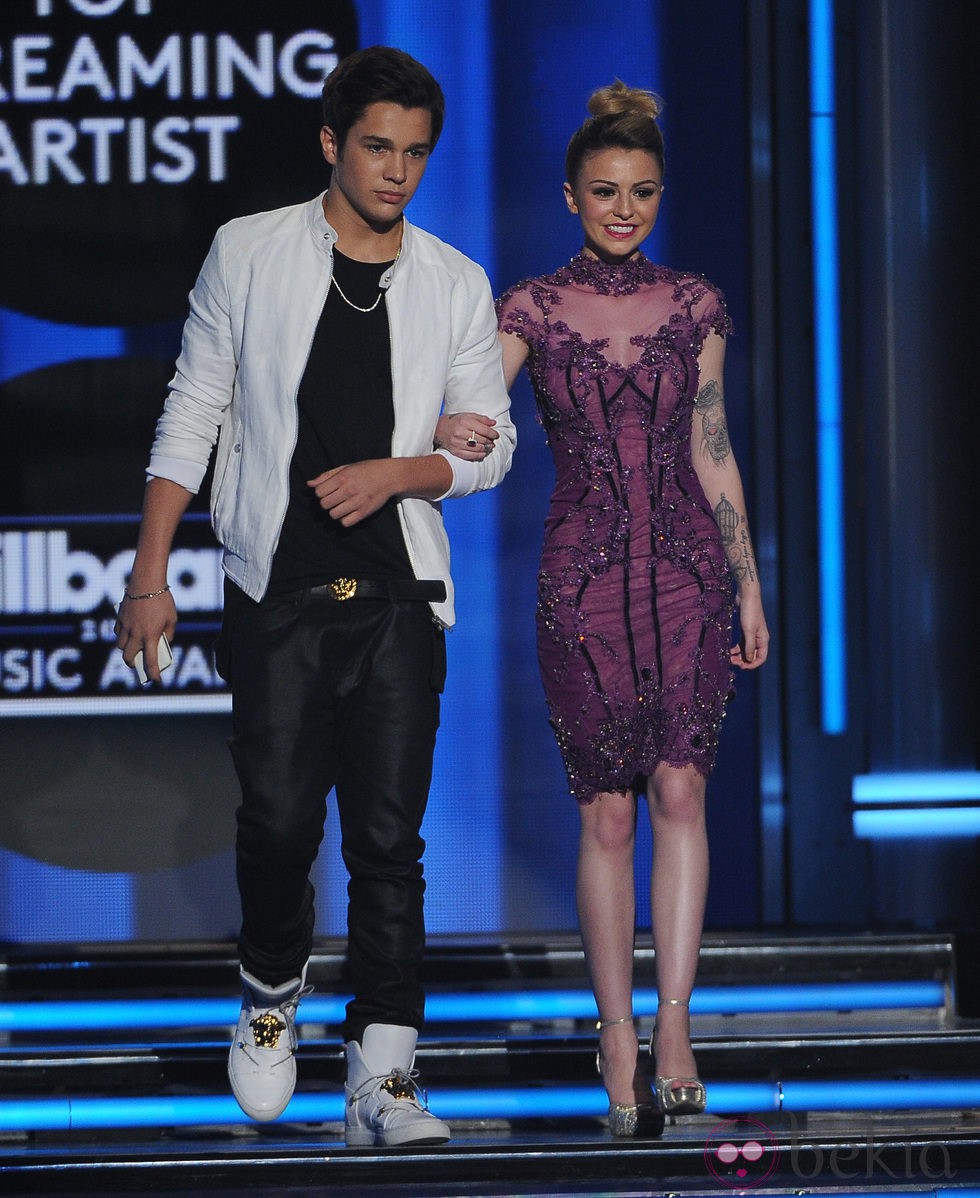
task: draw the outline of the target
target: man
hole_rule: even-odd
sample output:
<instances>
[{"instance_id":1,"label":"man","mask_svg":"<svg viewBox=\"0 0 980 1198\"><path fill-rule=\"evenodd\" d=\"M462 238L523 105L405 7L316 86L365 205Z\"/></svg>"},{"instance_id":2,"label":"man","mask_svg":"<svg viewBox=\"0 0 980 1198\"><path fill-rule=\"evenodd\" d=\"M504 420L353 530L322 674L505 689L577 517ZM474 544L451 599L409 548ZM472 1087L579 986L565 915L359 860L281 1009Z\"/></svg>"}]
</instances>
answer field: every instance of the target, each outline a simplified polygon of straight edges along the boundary
<instances>
[{"instance_id":1,"label":"man","mask_svg":"<svg viewBox=\"0 0 980 1198\"><path fill-rule=\"evenodd\" d=\"M331 172L328 190L312 202L235 220L219 229L192 293L180 358L153 444L136 558L117 623L117 641L128 664L142 649L149 677L160 679L156 645L177 623L166 570L174 534L217 441L211 508L226 575L225 613L216 659L233 695L232 752L242 791L235 856L243 916L239 944L244 1002L228 1065L232 1088L242 1109L256 1120L276 1119L295 1089L295 1020L313 940L314 894L309 877L323 833L327 794L335 787L349 887L348 952L353 992L345 1020L347 1144L383 1146L445 1142L450 1128L430 1112L410 1075L425 1004L419 976L424 943L421 823L427 799L445 666L444 632L454 621L448 547L438 501L495 486L508 471L515 442L487 278L476 264L403 218L443 125L443 93L427 70L402 51L373 46L344 59L323 85L322 150ZM482 460L464 462L432 447L442 406L448 412L476 411L496 422L478 434Z\"/></svg>"}]
</instances>

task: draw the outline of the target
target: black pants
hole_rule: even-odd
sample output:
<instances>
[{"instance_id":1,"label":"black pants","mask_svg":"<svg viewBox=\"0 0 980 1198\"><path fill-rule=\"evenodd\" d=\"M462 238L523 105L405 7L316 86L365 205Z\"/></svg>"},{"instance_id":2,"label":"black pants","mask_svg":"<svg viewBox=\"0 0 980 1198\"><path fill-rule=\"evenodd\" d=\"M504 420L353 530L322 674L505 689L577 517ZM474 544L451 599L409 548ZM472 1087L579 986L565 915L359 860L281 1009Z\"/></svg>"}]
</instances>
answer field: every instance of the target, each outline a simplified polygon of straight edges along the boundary
<instances>
[{"instance_id":1,"label":"black pants","mask_svg":"<svg viewBox=\"0 0 980 1198\"><path fill-rule=\"evenodd\" d=\"M353 997L348 1007L343 1039L358 1039L369 1023L382 1022L422 1028L424 996L419 977L424 947L422 840L420 830L428 796L446 662L444 632L434 624L428 603L356 599L344 602L303 592L255 603L230 587L218 652L218 666L231 685L233 698L232 754L242 789L237 838L237 876L242 908L239 950L243 968L270 986L298 976L312 949L315 895L309 876L322 840L328 793L335 787L343 857L348 873L348 957Z\"/></svg>"}]
</instances>

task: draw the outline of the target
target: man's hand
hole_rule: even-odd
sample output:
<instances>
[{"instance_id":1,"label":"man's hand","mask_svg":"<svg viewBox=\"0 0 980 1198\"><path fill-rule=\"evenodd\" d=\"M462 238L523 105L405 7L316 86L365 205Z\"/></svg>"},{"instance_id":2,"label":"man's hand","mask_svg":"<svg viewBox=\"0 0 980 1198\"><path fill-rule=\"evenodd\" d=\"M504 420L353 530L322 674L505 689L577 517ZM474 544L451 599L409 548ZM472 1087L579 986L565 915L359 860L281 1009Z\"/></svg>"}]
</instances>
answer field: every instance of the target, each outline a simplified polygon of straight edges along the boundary
<instances>
[{"instance_id":1,"label":"man's hand","mask_svg":"<svg viewBox=\"0 0 980 1198\"><path fill-rule=\"evenodd\" d=\"M132 669L137 652L142 650L144 655L144 668L148 677L157 682L161 681L161 673L158 659L158 650L161 634L172 640L177 624L177 613L172 594L168 591L152 598L135 600L124 598L120 604L114 628L117 646L121 649L125 664Z\"/></svg>"},{"instance_id":2,"label":"man's hand","mask_svg":"<svg viewBox=\"0 0 980 1198\"><path fill-rule=\"evenodd\" d=\"M398 491L399 471L396 463L399 459L378 459L354 463L334 468L308 481L308 485L313 489L322 508L333 518L346 527L354 526L380 509Z\"/></svg>"}]
</instances>

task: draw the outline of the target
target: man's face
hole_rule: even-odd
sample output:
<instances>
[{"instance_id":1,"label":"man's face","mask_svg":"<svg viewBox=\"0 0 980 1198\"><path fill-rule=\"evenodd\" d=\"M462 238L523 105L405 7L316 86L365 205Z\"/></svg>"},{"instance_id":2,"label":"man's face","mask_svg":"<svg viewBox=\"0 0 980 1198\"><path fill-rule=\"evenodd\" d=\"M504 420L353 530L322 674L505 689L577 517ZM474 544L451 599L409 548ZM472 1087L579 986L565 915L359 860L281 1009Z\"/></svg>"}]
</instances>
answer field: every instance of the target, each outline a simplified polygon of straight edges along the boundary
<instances>
[{"instance_id":1,"label":"man's face","mask_svg":"<svg viewBox=\"0 0 980 1198\"><path fill-rule=\"evenodd\" d=\"M321 129L321 143L325 159L333 169L327 200L327 210L332 222L350 220L383 232L399 219L421 180L431 151L431 116L427 109L407 109L390 102L378 102L368 106L363 115L349 130L343 149L339 154L333 130L325 126Z\"/></svg>"}]
</instances>

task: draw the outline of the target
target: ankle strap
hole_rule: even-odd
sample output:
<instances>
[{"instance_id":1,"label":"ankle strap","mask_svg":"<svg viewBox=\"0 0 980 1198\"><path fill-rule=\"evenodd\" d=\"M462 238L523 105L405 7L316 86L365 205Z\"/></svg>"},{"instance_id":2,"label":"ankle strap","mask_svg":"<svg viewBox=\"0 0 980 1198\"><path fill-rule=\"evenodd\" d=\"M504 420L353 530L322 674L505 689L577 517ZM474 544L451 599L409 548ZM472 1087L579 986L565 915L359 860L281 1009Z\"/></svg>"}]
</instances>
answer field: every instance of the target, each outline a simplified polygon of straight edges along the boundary
<instances>
[{"instance_id":1,"label":"ankle strap","mask_svg":"<svg viewBox=\"0 0 980 1198\"><path fill-rule=\"evenodd\" d=\"M596 1023L596 1030L600 1032L608 1028L615 1026L629 1023L633 1024L633 1016L610 1020L605 1020L599 1019Z\"/></svg>"},{"instance_id":2,"label":"ankle strap","mask_svg":"<svg viewBox=\"0 0 980 1198\"><path fill-rule=\"evenodd\" d=\"M689 1005L689 1000L671 999L660 999L658 1002L658 1006L662 1006L666 1005L688 1007Z\"/></svg>"}]
</instances>

